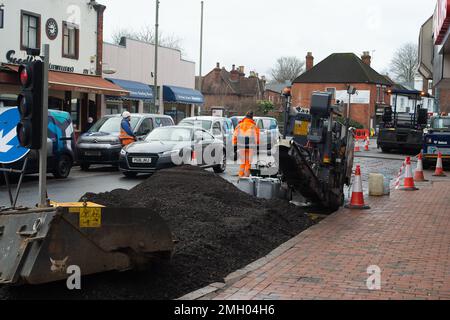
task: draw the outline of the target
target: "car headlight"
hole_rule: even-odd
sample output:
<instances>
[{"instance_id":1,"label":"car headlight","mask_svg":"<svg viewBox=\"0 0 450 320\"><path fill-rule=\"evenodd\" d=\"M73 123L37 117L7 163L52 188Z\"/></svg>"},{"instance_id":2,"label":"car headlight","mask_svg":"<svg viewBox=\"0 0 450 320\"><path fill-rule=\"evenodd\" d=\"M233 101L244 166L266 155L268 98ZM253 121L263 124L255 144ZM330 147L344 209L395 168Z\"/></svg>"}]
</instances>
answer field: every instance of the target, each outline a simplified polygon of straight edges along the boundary
<instances>
[{"instance_id":1,"label":"car headlight","mask_svg":"<svg viewBox=\"0 0 450 320\"><path fill-rule=\"evenodd\" d=\"M178 154L181 150L172 150L164 152L161 154L164 156L170 156L174 154Z\"/></svg>"},{"instance_id":2,"label":"car headlight","mask_svg":"<svg viewBox=\"0 0 450 320\"><path fill-rule=\"evenodd\" d=\"M124 149L123 148L120 152L121 157L122 156L126 156L127 154L126 150Z\"/></svg>"}]
</instances>

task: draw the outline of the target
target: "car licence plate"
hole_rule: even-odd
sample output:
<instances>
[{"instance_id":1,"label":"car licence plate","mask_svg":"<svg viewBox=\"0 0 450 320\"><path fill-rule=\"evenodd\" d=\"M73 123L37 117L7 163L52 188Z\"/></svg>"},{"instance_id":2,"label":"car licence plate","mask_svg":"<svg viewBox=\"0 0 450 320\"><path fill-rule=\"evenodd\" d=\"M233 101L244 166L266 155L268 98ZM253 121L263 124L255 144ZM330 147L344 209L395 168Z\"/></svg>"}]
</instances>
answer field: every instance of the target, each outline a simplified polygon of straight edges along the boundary
<instances>
[{"instance_id":1,"label":"car licence plate","mask_svg":"<svg viewBox=\"0 0 450 320\"><path fill-rule=\"evenodd\" d=\"M101 156L101 152L97 151L87 151L83 153L86 155L84 156Z\"/></svg>"},{"instance_id":2,"label":"car licence plate","mask_svg":"<svg viewBox=\"0 0 450 320\"><path fill-rule=\"evenodd\" d=\"M143 164L148 164L152 162L152 159L150 158L132 158L132 162L134 163Z\"/></svg>"}]
</instances>

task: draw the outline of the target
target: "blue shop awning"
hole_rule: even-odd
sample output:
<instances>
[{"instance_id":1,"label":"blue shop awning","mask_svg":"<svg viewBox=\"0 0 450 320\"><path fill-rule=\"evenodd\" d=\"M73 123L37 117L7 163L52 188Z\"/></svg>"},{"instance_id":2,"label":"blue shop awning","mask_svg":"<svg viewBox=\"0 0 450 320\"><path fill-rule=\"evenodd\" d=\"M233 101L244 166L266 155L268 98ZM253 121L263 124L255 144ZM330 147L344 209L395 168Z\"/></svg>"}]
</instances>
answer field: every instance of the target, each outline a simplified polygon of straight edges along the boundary
<instances>
[{"instance_id":1,"label":"blue shop awning","mask_svg":"<svg viewBox=\"0 0 450 320\"><path fill-rule=\"evenodd\" d=\"M188 104L204 104L204 98L201 92L193 89L179 87L173 86L163 86L163 96L164 102L169 102Z\"/></svg>"},{"instance_id":2,"label":"blue shop awning","mask_svg":"<svg viewBox=\"0 0 450 320\"><path fill-rule=\"evenodd\" d=\"M122 99L141 100L153 100L153 87L149 85L140 82L118 79L105 78L107 80L124 89L125 90L130 92L130 96L122 97Z\"/></svg>"}]
</instances>

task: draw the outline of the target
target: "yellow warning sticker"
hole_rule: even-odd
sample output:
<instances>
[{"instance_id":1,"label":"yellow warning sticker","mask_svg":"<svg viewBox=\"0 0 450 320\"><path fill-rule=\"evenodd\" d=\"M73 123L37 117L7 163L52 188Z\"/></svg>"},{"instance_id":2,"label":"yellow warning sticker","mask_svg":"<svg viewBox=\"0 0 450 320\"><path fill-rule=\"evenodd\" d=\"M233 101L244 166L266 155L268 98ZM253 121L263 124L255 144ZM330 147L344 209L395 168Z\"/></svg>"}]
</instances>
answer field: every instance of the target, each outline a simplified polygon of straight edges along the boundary
<instances>
[{"instance_id":1,"label":"yellow warning sticker","mask_svg":"<svg viewBox=\"0 0 450 320\"><path fill-rule=\"evenodd\" d=\"M84 207L80 208L76 208L79 210L79 224L80 228L100 228L101 226L101 218L102 208L95 208Z\"/></svg>"},{"instance_id":2,"label":"yellow warning sticker","mask_svg":"<svg viewBox=\"0 0 450 320\"><path fill-rule=\"evenodd\" d=\"M295 124L294 131L294 135L299 136L307 136L309 128L309 122L305 121L296 121Z\"/></svg>"}]
</instances>

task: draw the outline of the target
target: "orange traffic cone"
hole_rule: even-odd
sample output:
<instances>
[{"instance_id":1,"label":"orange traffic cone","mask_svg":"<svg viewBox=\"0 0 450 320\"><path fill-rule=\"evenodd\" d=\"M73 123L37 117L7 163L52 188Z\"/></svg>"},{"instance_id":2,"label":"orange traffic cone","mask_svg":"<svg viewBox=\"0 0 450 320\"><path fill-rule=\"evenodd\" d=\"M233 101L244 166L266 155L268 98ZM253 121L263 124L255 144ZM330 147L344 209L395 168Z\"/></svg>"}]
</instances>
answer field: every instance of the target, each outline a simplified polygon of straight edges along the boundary
<instances>
[{"instance_id":1,"label":"orange traffic cone","mask_svg":"<svg viewBox=\"0 0 450 320\"><path fill-rule=\"evenodd\" d=\"M418 156L418 159L417 168L414 175L414 181L419 182L424 182L429 181L424 178L423 161L423 157L421 152Z\"/></svg>"},{"instance_id":2,"label":"orange traffic cone","mask_svg":"<svg viewBox=\"0 0 450 320\"><path fill-rule=\"evenodd\" d=\"M370 144L370 140L369 137L367 137L364 148L365 151L370 151L369 148Z\"/></svg>"},{"instance_id":3,"label":"orange traffic cone","mask_svg":"<svg viewBox=\"0 0 450 320\"><path fill-rule=\"evenodd\" d=\"M191 153L191 164L192 166L196 166L198 165L196 157L196 153L193 149Z\"/></svg>"},{"instance_id":4,"label":"orange traffic cone","mask_svg":"<svg viewBox=\"0 0 450 320\"><path fill-rule=\"evenodd\" d=\"M359 144L359 140L355 140L355 145L354 152L361 152L360 146Z\"/></svg>"},{"instance_id":5,"label":"orange traffic cone","mask_svg":"<svg viewBox=\"0 0 450 320\"><path fill-rule=\"evenodd\" d=\"M435 174L433 176L440 177L444 177L447 175L444 173L442 157L442 153L440 152L438 152L437 164L436 167Z\"/></svg>"},{"instance_id":6,"label":"orange traffic cone","mask_svg":"<svg viewBox=\"0 0 450 320\"><path fill-rule=\"evenodd\" d=\"M406 168L405 172L404 185L400 190L407 191L414 191L419 190L419 189L415 187L414 180L412 172L411 163L411 159L412 158L408 157L406 159Z\"/></svg>"},{"instance_id":7,"label":"orange traffic cone","mask_svg":"<svg viewBox=\"0 0 450 320\"><path fill-rule=\"evenodd\" d=\"M361 170L359 165L357 165L355 173L355 177L353 182L352 195L351 200L349 204L345 205L345 208L354 209L370 209L370 207L366 205L365 206L362 184L361 174Z\"/></svg>"}]
</instances>

